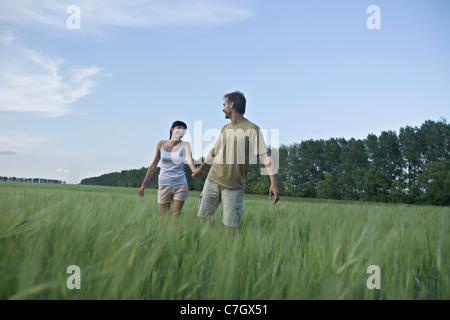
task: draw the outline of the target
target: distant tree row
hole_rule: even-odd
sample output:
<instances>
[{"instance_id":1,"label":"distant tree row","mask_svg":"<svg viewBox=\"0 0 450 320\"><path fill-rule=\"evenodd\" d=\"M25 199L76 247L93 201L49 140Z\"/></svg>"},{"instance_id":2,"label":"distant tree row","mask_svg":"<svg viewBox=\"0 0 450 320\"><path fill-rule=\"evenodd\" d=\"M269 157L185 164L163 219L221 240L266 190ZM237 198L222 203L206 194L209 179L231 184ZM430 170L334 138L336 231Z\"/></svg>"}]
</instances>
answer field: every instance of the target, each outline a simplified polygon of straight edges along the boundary
<instances>
[{"instance_id":1,"label":"distant tree row","mask_svg":"<svg viewBox=\"0 0 450 320\"><path fill-rule=\"evenodd\" d=\"M337 138L325 140L307 140L287 146L283 145L272 155L278 154L279 170L277 176L279 189L282 196L385 202L415 204L450 205L450 151L449 147L450 127L444 118L439 121L426 121L419 127L409 127L401 128L398 135L395 131L384 131L378 136L370 133L364 140ZM138 170L126 170L119 173L112 173L97 177L84 179L80 184L88 184L131 187L140 187L148 168L144 167ZM260 175L261 165L251 165L246 183L245 192L249 194L267 194L270 186L269 177ZM196 181L191 176L190 170L186 164L185 170L190 190L202 190L209 168L203 171L202 176ZM157 188L158 168L149 183L147 188Z\"/></svg>"},{"instance_id":2,"label":"distant tree row","mask_svg":"<svg viewBox=\"0 0 450 320\"><path fill-rule=\"evenodd\" d=\"M102 176L92 177L81 180L80 184L85 185L113 186L120 187L127 187L140 188L145 177L147 172L147 168L143 167L140 169L124 170L120 172L116 172L100 175ZM158 188L158 178L160 167L157 167L154 174L147 185L147 188L155 189Z\"/></svg>"},{"instance_id":3,"label":"distant tree row","mask_svg":"<svg viewBox=\"0 0 450 320\"><path fill-rule=\"evenodd\" d=\"M22 178L10 177L6 177L0 176L0 183L1 181L6 182L19 182L38 183L43 183L62 184L66 184L66 182L65 181L49 179L37 178Z\"/></svg>"},{"instance_id":4,"label":"distant tree row","mask_svg":"<svg viewBox=\"0 0 450 320\"><path fill-rule=\"evenodd\" d=\"M450 125L443 119L437 122L427 121L419 127L402 127L398 135L393 131L384 131L378 136L370 133L365 140L349 139L309 140L280 149L280 170L278 178L282 195L317 198L355 200L417 204L450 205L450 151L449 153Z\"/></svg>"},{"instance_id":5,"label":"distant tree row","mask_svg":"<svg viewBox=\"0 0 450 320\"><path fill-rule=\"evenodd\" d=\"M140 188L148 170L148 167L143 167L139 169L124 170L120 172L115 172L101 175L101 176L83 179L79 184L86 185L115 186L120 187L129 187ZM189 190L202 190L207 174L209 171L209 167L206 167L201 176L196 180L192 178L192 172L186 163L184 169L188 183ZM153 175L147 184L147 188L156 189L158 188L158 178L161 167L157 167Z\"/></svg>"}]
</instances>

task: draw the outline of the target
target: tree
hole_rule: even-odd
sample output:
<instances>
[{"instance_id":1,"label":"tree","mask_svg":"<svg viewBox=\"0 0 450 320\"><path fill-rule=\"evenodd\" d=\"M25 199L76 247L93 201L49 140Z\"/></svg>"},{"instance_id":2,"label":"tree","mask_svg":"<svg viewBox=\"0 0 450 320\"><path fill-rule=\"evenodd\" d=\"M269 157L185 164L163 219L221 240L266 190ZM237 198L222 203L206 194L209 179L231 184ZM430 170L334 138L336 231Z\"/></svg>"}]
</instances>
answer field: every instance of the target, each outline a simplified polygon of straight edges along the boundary
<instances>
[{"instance_id":1,"label":"tree","mask_svg":"<svg viewBox=\"0 0 450 320\"><path fill-rule=\"evenodd\" d=\"M421 197L421 201L426 204L441 205L450 205L450 160L445 160L432 163L429 168L420 174L418 178L419 185L424 191Z\"/></svg>"},{"instance_id":2,"label":"tree","mask_svg":"<svg viewBox=\"0 0 450 320\"><path fill-rule=\"evenodd\" d=\"M380 201L387 202L390 194L394 191L394 183L396 187L396 192L398 192L398 186L402 185L403 173L403 159L397 134L393 131L383 131L379 137L373 134L368 135L365 142L368 158L370 165L370 170L366 170L363 177L363 182L361 186L364 190L364 198L376 202L379 197Z\"/></svg>"},{"instance_id":3,"label":"tree","mask_svg":"<svg viewBox=\"0 0 450 320\"><path fill-rule=\"evenodd\" d=\"M400 148L404 162L403 171L403 180L405 184L405 201L408 203L414 203L420 196L422 192L418 186L417 178L420 173L425 170L424 151L425 150L423 138L420 131L417 127L413 128L409 126L400 129L399 140Z\"/></svg>"},{"instance_id":4,"label":"tree","mask_svg":"<svg viewBox=\"0 0 450 320\"><path fill-rule=\"evenodd\" d=\"M282 145L277 149L278 155L278 166L279 164L277 175L278 186L280 194L280 195L285 196L286 194L286 185L289 180L287 168L289 167L288 156L289 149L286 145ZM274 156L274 153L272 152L272 156Z\"/></svg>"},{"instance_id":5,"label":"tree","mask_svg":"<svg viewBox=\"0 0 450 320\"><path fill-rule=\"evenodd\" d=\"M324 174L324 180L319 181L318 186L317 196L318 198L329 199L343 199L343 195L340 188L339 179L336 171L332 171L334 172L329 172Z\"/></svg>"},{"instance_id":6,"label":"tree","mask_svg":"<svg viewBox=\"0 0 450 320\"><path fill-rule=\"evenodd\" d=\"M431 163L437 161L442 161L450 159L449 141L450 135L450 125L446 123L445 119L440 120L442 121L436 122L429 120L422 124L420 131L423 138L424 145L424 149L425 162L427 166Z\"/></svg>"},{"instance_id":7,"label":"tree","mask_svg":"<svg viewBox=\"0 0 450 320\"><path fill-rule=\"evenodd\" d=\"M323 153L322 160L323 158L322 169L322 173L326 174L332 172L338 168L340 164L340 159L342 152L342 146L346 143L345 139L341 138L341 139L332 138L325 141L323 145Z\"/></svg>"},{"instance_id":8,"label":"tree","mask_svg":"<svg viewBox=\"0 0 450 320\"><path fill-rule=\"evenodd\" d=\"M361 140L356 140L352 138L343 146L340 160L340 164L336 171L338 178L338 182L343 194L343 198L349 200L359 200L359 194L358 185L364 173L362 170L369 166L368 157L365 148L364 142Z\"/></svg>"},{"instance_id":9,"label":"tree","mask_svg":"<svg viewBox=\"0 0 450 320\"><path fill-rule=\"evenodd\" d=\"M323 169L324 165L323 160L323 149L324 141L320 140L316 141L312 140L302 141L299 147L297 155L299 156L298 162L296 168L301 173L298 177L297 184L300 197L316 197L317 195L318 182L324 178L323 173Z\"/></svg>"},{"instance_id":10,"label":"tree","mask_svg":"<svg viewBox=\"0 0 450 320\"><path fill-rule=\"evenodd\" d=\"M387 175L378 169L373 167L369 168L366 168L361 171L361 177L357 183L360 199L364 201L373 201L388 202L388 197L390 189L392 182Z\"/></svg>"}]
</instances>

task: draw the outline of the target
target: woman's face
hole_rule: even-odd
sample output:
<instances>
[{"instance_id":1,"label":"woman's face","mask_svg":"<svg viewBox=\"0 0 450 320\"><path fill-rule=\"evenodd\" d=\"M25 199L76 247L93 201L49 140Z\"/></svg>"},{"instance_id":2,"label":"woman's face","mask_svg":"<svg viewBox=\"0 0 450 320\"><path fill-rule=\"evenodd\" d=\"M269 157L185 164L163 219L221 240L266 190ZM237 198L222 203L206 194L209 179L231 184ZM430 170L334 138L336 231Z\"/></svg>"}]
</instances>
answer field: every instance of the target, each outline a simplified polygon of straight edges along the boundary
<instances>
[{"instance_id":1,"label":"woman's face","mask_svg":"<svg viewBox=\"0 0 450 320\"><path fill-rule=\"evenodd\" d=\"M186 129L182 126L177 126L173 128L172 129L172 140L179 140L185 135Z\"/></svg>"}]
</instances>

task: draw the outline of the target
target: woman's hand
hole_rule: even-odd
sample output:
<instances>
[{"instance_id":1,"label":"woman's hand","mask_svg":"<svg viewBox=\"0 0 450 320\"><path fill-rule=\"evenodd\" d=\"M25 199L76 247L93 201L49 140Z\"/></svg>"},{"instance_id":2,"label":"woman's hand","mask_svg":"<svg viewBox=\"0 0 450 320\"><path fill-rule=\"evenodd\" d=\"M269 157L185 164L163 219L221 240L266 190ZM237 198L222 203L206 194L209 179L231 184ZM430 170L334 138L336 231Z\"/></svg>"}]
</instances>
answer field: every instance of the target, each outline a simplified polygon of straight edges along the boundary
<instances>
[{"instance_id":1,"label":"woman's hand","mask_svg":"<svg viewBox=\"0 0 450 320\"><path fill-rule=\"evenodd\" d=\"M202 169L201 167L197 167L193 172L192 177L195 179L199 179L197 178L201 175Z\"/></svg>"}]
</instances>

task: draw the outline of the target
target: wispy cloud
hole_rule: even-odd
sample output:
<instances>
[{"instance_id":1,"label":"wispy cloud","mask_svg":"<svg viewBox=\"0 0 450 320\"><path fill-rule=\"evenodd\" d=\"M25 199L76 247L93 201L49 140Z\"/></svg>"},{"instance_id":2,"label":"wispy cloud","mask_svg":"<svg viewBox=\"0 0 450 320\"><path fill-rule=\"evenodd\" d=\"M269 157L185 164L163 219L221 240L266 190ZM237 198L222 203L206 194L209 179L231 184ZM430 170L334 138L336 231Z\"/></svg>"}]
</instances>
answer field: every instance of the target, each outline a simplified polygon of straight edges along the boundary
<instances>
[{"instance_id":1,"label":"wispy cloud","mask_svg":"<svg viewBox=\"0 0 450 320\"><path fill-rule=\"evenodd\" d=\"M42 136L34 135L19 133L13 133L9 132L7 133L3 133L0 137L0 147L2 150L15 150L19 148L28 148L34 146L38 146L45 142L49 141L53 141L58 140L54 138ZM8 152L10 151L3 151ZM16 152L13 153L16 154Z\"/></svg>"},{"instance_id":2,"label":"wispy cloud","mask_svg":"<svg viewBox=\"0 0 450 320\"><path fill-rule=\"evenodd\" d=\"M68 67L62 58L53 58L31 49L22 44L14 35L13 28L0 33L0 48L2 55L0 62L0 111L27 112L37 112L48 117L57 117L72 112L70 105L91 92L94 85L94 77L101 74L101 69L95 66L87 67Z\"/></svg>"},{"instance_id":3,"label":"wispy cloud","mask_svg":"<svg viewBox=\"0 0 450 320\"><path fill-rule=\"evenodd\" d=\"M0 155L15 155L18 153L11 151L0 151Z\"/></svg>"},{"instance_id":4,"label":"wispy cloud","mask_svg":"<svg viewBox=\"0 0 450 320\"><path fill-rule=\"evenodd\" d=\"M108 0L80 0L76 1L62 0L57 1L51 0L18 0L14 1L4 1L0 13L0 21L22 26L29 26L42 25L63 30L66 25L66 21L69 16L66 10L69 5L77 5L81 12L81 29L85 31L95 31L107 27L136 27L145 28L166 25L185 25L189 24L204 25L222 25L244 20L253 16L253 11L242 4L246 1L226 0L119 0L114 1Z\"/></svg>"}]
</instances>

